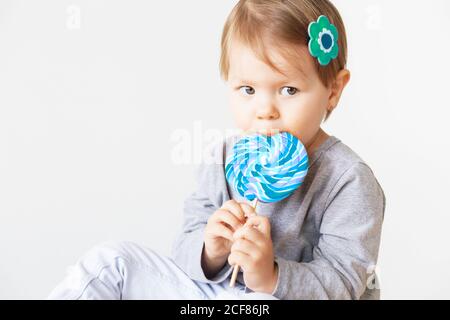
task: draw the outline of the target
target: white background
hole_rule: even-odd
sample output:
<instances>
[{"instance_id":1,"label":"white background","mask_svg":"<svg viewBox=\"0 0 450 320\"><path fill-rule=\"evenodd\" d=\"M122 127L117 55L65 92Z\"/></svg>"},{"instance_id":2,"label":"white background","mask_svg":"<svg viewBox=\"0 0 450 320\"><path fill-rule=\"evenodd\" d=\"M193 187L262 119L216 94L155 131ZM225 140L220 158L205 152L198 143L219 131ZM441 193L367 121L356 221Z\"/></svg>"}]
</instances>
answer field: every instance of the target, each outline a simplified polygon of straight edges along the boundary
<instances>
[{"instance_id":1,"label":"white background","mask_svg":"<svg viewBox=\"0 0 450 320\"><path fill-rule=\"evenodd\" d=\"M92 246L106 240L132 240L168 255L174 237L181 223L183 199L194 189L194 163L178 165L172 161L173 133L181 129L193 132L196 123L207 129L225 130L234 127L227 108L225 84L220 80L218 68L220 37L224 21L236 1L197 0L193 1L29 0L0 0L0 299L42 299L63 278L66 268ZM360 154L373 169L387 196L387 206L378 266L384 299L450 298L450 231L449 188L450 174L448 81L450 68L449 5L448 0L418 1L334 0L346 23L349 41L349 66L353 77L339 107L324 128Z\"/></svg>"}]
</instances>

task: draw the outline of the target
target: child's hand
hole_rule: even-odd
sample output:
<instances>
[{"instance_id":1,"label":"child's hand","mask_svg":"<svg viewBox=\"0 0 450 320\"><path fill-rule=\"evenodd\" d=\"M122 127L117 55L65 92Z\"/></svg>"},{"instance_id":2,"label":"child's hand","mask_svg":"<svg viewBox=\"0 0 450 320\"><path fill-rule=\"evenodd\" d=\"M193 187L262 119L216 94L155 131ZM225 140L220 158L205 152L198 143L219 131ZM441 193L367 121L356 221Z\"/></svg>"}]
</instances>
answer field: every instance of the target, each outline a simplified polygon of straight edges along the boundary
<instances>
[{"instance_id":1,"label":"child's hand","mask_svg":"<svg viewBox=\"0 0 450 320\"><path fill-rule=\"evenodd\" d=\"M268 218L260 215L250 215L244 226L239 230L235 232L234 237L235 240L231 248L231 253L227 260L231 265L238 264L243 269L244 275L244 280L247 287L256 292L262 292L271 294L275 288L278 277L278 271L274 259L273 247L270 230L270 222Z\"/></svg>"},{"instance_id":2,"label":"child's hand","mask_svg":"<svg viewBox=\"0 0 450 320\"><path fill-rule=\"evenodd\" d=\"M233 241L233 233L245 224L245 214L239 203L233 200L229 200L222 207L211 215L205 229L205 252L206 258L210 260L217 260L224 259L226 262L226 257L230 252Z\"/></svg>"}]
</instances>

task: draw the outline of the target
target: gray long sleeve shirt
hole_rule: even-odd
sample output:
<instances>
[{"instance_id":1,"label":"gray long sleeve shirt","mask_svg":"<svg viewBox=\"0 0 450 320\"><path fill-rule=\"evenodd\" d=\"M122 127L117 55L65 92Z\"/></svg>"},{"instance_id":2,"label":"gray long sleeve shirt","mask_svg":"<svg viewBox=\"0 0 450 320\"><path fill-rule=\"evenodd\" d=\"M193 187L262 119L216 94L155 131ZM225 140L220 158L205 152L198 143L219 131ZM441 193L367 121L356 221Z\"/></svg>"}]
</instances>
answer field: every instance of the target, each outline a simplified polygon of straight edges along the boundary
<instances>
[{"instance_id":1,"label":"gray long sleeve shirt","mask_svg":"<svg viewBox=\"0 0 450 320\"><path fill-rule=\"evenodd\" d=\"M299 189L289 197L277 203L258 203L257 214L267 216L271 225L271 234L276 262L279 270L277 283L272 295L280 299L379 299L379 286L371 282L376 278L373 272L377 259L386 200L382 189L369 166L353 151L336 137L330 136L309 158L309 169L307 177ZM231 199L241 202L247 201L228 186L224 172L224 165L226 157L231 151L237 137L232 137L219 144L212 152L212 163L203 163L198 170L197 190L185 200L182 227L172 246L172 256L177 265L189 275L191 279L207 283L217 283L230 280L233 267L227 262L220 272L212 278L206 277L201 265L201 257L204 244L204 231L209 217L227 201ZM243 273L239 272L237 281L244 284Z\"/></svg>"}]
</instances>

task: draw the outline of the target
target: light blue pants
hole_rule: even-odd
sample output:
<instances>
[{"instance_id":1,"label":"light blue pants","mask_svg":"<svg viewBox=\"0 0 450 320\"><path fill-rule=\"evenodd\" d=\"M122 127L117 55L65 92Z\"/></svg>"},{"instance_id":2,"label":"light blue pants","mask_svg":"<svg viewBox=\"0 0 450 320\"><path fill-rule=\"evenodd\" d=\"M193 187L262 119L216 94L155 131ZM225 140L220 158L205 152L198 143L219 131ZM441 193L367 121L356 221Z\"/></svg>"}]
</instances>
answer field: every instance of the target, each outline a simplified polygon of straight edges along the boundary
<instances>
[{"instance_id":1,"label":"light blue pants","mask_svg":"<svg viewBox=\"0 0 450 320\"><path fill-rule=\"evenodd\" d=\"M66 277L53 290L47 299L122 299L126 300L137 299L192 299L197 300L220 299L240 299L259 300L278 299L268 294L253 292L238 282L233 288L229 288L229 279L217 284L204 283L190 279L188 275L178 267L172 259L152 250L130 242L110 242L95 246L90 250L73 266L69 267Z\"/></svg>"}]
</instances>

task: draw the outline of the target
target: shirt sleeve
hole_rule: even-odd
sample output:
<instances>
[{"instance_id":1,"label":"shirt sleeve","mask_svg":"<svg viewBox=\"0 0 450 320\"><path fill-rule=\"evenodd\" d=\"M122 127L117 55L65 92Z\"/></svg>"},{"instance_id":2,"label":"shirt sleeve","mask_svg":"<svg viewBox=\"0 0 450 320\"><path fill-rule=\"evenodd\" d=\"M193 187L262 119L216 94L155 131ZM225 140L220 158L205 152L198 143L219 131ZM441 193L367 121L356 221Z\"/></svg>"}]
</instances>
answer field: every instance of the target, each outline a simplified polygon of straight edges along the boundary
<instances>
[{"instance_id":1,"label":"shirt sleeve","mask_svg":"<svg viewBox=\"0 0 450 320\"><path fill-rule=\"evenodd\" d=\"M343 173L330 192L324 206L322 221L320 227L320 235L318 243L313 249L313 260L307 263L292 261L279 257L275 257L279 272L277 283L272 295L280 299L293 300L302 299L359 299L366 290L368 280L377 262L386 199L383 191L370 168L359 161Z\"/></svg>"},{"instance_id":2,"label":"shirt sleeve","mask_svg":"<svg viewBox=\"0 0 450 320\"><path fill-rule=\"evenodd\" d=\"M204 245L204 232L209 218L216 210L220 208L225 201L229 200L229 196L227 193L223 163L223 142L212 148L212 154L208 161L204 161L197 169L197 189L184 201L183 216L183 220L181 230L176 237L172 247L172 256L175 262L191 279L207 283L219 283L225 280L232 272L232 266L227 262L220 272L212 278L207 278L201 266L201 258Z\"/></svg>"}]
</instances>

